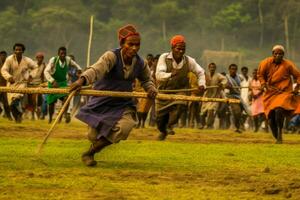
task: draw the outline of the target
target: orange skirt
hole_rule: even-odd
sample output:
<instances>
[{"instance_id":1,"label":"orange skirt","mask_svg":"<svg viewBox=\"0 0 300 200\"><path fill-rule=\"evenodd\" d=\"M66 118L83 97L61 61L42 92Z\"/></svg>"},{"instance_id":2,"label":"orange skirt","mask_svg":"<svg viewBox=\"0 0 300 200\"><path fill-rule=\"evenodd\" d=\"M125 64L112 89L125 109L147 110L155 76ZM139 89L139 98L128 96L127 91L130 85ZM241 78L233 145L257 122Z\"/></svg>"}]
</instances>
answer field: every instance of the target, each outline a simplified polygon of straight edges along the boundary
<instances>
[{"instance_id":1,"label":"orange skirt","mask_svg":"<svg viewBox=\"0 0 300 200\"><path fill-rule=\"evenodd\" d=\"M263 100L264 104L265 113L268 118L270 111L276 108L280 107L286 110L292 111L295 113L300 113L300 104L299 106L300 101L300 97L298 96L293 95L291 92L283 92L278 94L269 92L267 92L264 96Z\"/></svg>"}]
</instances>

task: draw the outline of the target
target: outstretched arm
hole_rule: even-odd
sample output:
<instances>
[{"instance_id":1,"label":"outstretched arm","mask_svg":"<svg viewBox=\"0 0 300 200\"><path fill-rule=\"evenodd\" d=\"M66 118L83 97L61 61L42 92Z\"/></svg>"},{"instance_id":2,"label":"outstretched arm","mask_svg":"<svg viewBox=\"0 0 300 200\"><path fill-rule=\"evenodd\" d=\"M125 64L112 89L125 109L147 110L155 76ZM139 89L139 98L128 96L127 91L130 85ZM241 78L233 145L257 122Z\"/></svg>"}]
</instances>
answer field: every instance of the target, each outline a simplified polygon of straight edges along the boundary
<instances>
[{"instance_id":1,"label":"outstretched arm","mask_svg":"<svg viewBox=\"0 0 300 200\"><path fill-rule=\"evenodd\" d=\"M106 73L107 73L111 70L114 65L116 61L116 57L114 53L111 51L107 51L102 55L96 63L89 67L82 73L78 80L71 84L70 87L70 91L72 91L79 88L84 85L88 85L93 83L97 80L102 79Z\"/></svg>"}]
</instances>

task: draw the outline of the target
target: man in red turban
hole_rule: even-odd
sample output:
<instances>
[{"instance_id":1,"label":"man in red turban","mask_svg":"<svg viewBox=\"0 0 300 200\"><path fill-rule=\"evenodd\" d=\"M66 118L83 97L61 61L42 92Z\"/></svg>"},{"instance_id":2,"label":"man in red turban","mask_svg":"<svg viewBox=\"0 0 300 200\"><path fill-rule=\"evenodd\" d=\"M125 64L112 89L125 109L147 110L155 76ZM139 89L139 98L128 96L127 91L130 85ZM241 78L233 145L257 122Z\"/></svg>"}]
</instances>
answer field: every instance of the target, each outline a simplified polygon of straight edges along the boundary
<instances>
[{"instance_id":1,"label":"man in red turban","mask_svg":"<svg viewBox=\"0 0 300 200\"><path fill-rule=\"evenodd\" d=\"M133 92L132 86L136 78L142 83L142 87L147 91L148 97L154 99L156 95L157 91L151 77L150 69L141 57L137 54L140 48L140 36L133 25L127 25L119 29L118 36L121 47L104 53L95 64L89 66L87 70L81 74L80 78L70 86L70 91L75 90L83 85L93 84L93 88L97 90L122 91ZM131 98L118 98L106 96L104 97L91 97L85 106L81 108L77 116L78 119L88 124L89 128L88 137L92 144L87 152L83 153L82 160L86 166L93 166L98 163L93 159L95 154L107 146L113 143L117 143L121 140L126 140L131 130L136 124L136 114L135 101Z\"/></svg>"},{"instance_id":2,"label":"man in red turban","mask_svg":"<svg viewBox=\"0 0 300 200\"><path fill-rule=\"evenodd\" d=\"M129 24L125 26L120 28L118 31L118 37L120 45L122 45L126 39L127 38L131 36L135 36L140 38L140 34L139 34L134 26L130 24Z\"/></svg>"},{"instance_id":3,"label":"man in red turban","mask_svg":"<svg viewBox=\"0 0 300 200\"><path fill-rule=\"evenodd\" d=\"M170 39L171 48L171 52L163 53L160 57L158 61L156 72L156 79L158 83L158 88L161 90L175 90L180 89L189 88L189 82L188 73L191 72L195 74L197 78L197 84L201 92L203 92L205 88L205 75L204 70L192 57L185 55L186 45L184 36L180 35L176 35ZM181 114L187 110L187 102L183 101L178 101L156 100L157 116L157 126L160 132L159 140L164 140L168 134L170 135L175 134L172 129L175 124L177 124L179 118ZM187 94L185 93L176 93L179 94Z\"/></svg>"}]
</instances>

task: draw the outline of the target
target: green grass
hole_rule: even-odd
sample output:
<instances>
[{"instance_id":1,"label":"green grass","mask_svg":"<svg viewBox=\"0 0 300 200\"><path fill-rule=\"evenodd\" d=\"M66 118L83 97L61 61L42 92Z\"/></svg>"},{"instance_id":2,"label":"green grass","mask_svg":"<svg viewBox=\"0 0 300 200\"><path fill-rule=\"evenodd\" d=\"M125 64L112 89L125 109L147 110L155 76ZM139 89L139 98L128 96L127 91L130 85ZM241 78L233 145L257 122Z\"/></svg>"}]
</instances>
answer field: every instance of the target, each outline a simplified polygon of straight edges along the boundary
<instances>
[{"instance_id":1,"label":"green grass","mask_svg":"<svg viewBox=\"0 0 300 200\"><path fill-rule=\"evenodd\" d=\"M279 145L273 144L273 140L270 134L258 133L235 134L230 131L218 131L190 129L176 129L177 135L168 137L164 142L156 141L157 131L152 128L140 130L134 130L129 140L110 146L95 156L99 164L93 168L89 168L83 165L80 159L81 153L88 148L89 143L85 138L86 127L78 122L72 122L71 125L60 124L55 131L44 148L42 154L38 157L35 152L49 126L46 122L37 122L26 121L22 124L17 125L7 121L0 121L0 199L158 199L280 199L300 199L300 135L284 135L285 144Z\"/></svg>"},{"instance_id":2,"label":"green grass","mask_svg":"<svg viewBox=\"0 0 300 200\"><path fill-rule=\"evenodd\" d=\"M87 199L92 198L125 199L228 199L255 198L259 196L264 199L281 198L291 194L293 198L300 194L300 188L288 188L300 182L300 147L291 145L251 144L198 144L150 141L136 141L132 140L113 145L98 154L96 158L99 162L96 168L87 168L80 162L80 154L89 146L87 141L64 139L53 139L48 143L39 159L34 153L40 140L13 138L0 138L0 199ZM280 190L278 194L270 195L265 194L267 189L276 187ZM265 168L269 168L271 172L264 172Z\"/></svg>"}]
</instances>

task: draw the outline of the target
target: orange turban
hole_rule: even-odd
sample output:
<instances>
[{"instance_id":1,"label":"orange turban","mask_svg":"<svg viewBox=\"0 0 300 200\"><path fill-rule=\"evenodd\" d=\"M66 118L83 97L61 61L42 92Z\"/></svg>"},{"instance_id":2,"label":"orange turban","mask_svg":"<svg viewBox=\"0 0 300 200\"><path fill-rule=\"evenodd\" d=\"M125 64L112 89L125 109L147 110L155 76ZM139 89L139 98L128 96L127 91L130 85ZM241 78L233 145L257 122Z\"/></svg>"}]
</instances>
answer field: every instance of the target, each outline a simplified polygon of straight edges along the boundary
<instances>
[{"instance_id":1,"label":"orange turban","mask_svg":"<svg viewBox=\"0 0 300 200\"><path fill-rule=\"evenodd\" d=\"M140 34L139 34L134 26L130 24L129 24L125 26L120 28L118 31L118 38L120 43L124 40L130 36L137 35L135 36L140 36Z\"/></svg>"},{"instance_id":2,"label":"orange turban","mask_svg":"<svg viewBox=\"0 0 300 200\"><path fill-rule=\"evenodd\" d=\"M172 37L170 41L170 43L172 47L179 43L185 43L185 39L184 36L180 35L176 35Z\"/></svg>"}]
</instances>

